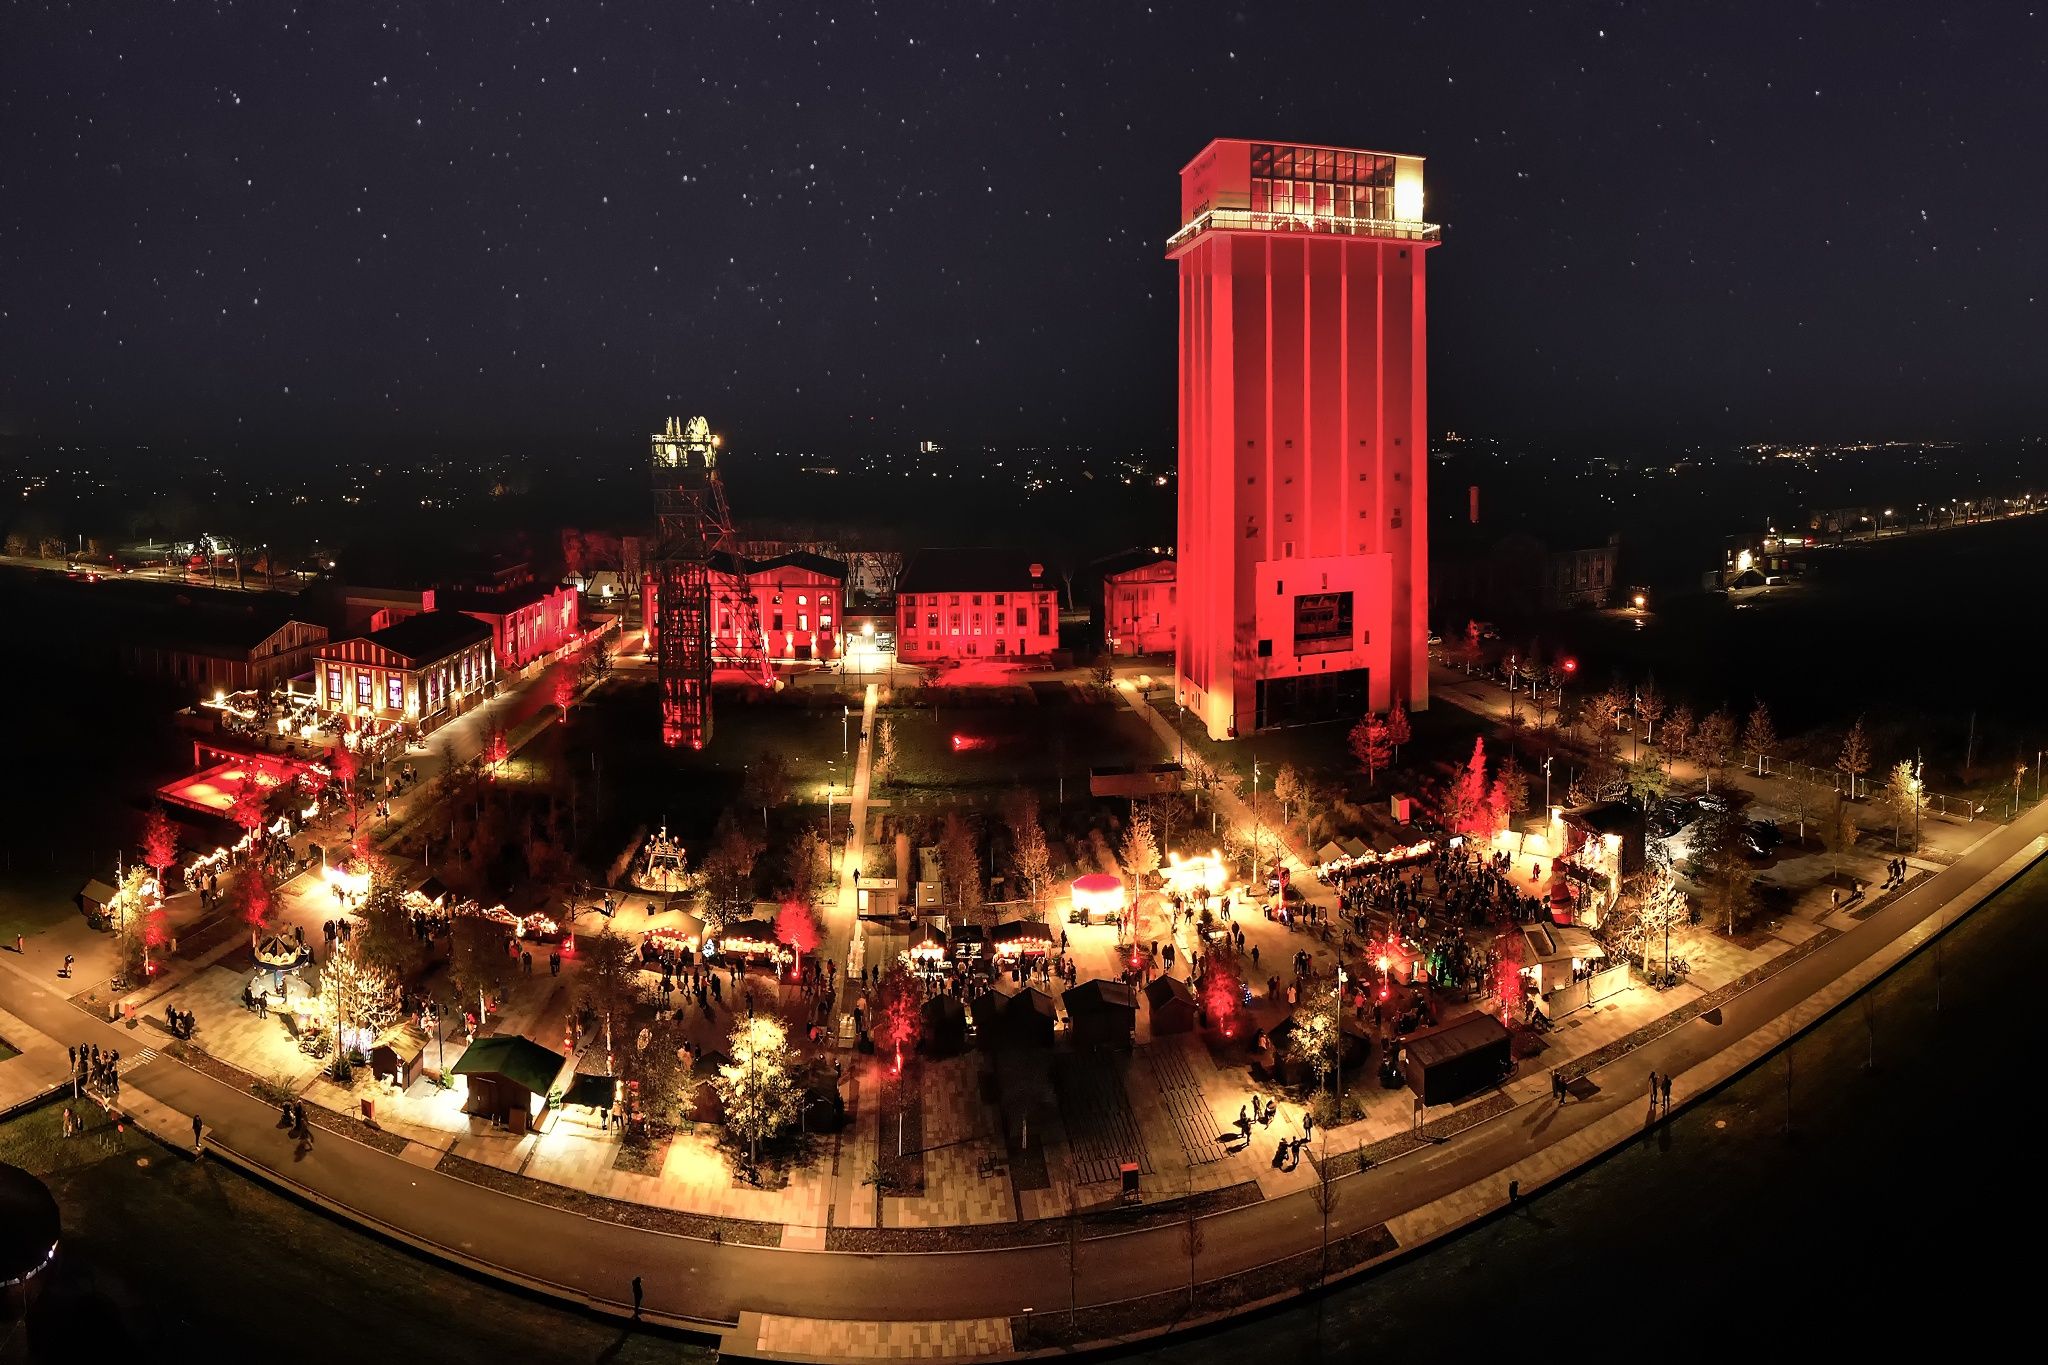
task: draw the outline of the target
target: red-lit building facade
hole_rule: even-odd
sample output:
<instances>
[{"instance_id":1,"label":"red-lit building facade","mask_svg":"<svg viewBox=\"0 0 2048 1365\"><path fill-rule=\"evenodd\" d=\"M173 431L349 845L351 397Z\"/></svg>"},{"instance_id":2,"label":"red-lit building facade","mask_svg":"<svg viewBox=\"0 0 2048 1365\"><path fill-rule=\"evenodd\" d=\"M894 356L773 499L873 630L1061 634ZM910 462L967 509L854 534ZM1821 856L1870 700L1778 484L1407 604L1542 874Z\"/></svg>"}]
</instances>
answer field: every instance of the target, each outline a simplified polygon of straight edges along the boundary
<instances>
[{"instance_id":1,"label":"red-lit building facade","mask_svg":"<svg viewBox=\"0 0 2048 1365\"><path fill-rule=\"evenodd\" d=\"M1031 658L1048 656L1058 647L1058 606L1056 592L1043 564L1032 562L1026 554L998 549L948 548L920 550L912 555L898 580L896 656L904 662L926 664L963 660Z\"/></svg>"},{"instance_id":2,"label":"red-lit building facade","mask_svg":"<svg viewBox=\"0 0 2048 1365\"><path fill-rule=\"evenodd\" d=\"M315 661L315 697L323 711L387 725L409 723L425 731L468 708L498 678L498 668L491 627L469 615L451 610L433 610L411 616L364 636L320 645Z\"/></svg>"},{"instance_id":3,"label":"red-lit building facade","mask_svg":"<svg viewBox=\"0 0 2048 1365\"><path fill-rule=\"evenodd\" d=\"M1133 556L1121 567L1114 567L1102 577L1104 646L1108 653L1120 657L1173 653L1176 645L1178 615L1176 565L1172 556Z\"/></svg>"},{"instance_id":4,"label":"red-lit building facade","mask_svg":"<svg viewBox=\"0 0 2048 1365\"><path fill-rule=\"evenodd\" d=\"M576 640L579 626L579 593L573 585L529 583L493 591L466 591L429 594L428 605L459 611L490 627L500 673L512 673L567 646Z\"/></svg>"},{"instance_id":5,"label":"red-lit building facade","mask_svg":"<svg viewBox=\"0 0 2048 1365\"><path fill-rule=\"evenodd\" d=\"M1423 220L1421 158L1323 147L1218 139L1182 170L1182 226L1167 246L1179 269L1179 480L1176 673L1181 702L1220 740L1269 727L1427 701L1427 558L1424 256L1441 232Z\"/></svg>"},{"instance_id":6,"label":"red-lit building facade","mask_svg":"<svg viewBox=\"0 0 2048 1365\"><path fill-rule=\"evenodd\" d=\"M844 563L806 552L793 552L762 560L741 559L722 551L709 557L713 664L724 669L764 661L771 666L791 667L837 660L842 649L847 568ZM658 626L661 607L655 581L651 575L642 584L644 630L651 641ZM749 631L762 643L750 653L741 647Z\"/></svg>"}]
</instances>

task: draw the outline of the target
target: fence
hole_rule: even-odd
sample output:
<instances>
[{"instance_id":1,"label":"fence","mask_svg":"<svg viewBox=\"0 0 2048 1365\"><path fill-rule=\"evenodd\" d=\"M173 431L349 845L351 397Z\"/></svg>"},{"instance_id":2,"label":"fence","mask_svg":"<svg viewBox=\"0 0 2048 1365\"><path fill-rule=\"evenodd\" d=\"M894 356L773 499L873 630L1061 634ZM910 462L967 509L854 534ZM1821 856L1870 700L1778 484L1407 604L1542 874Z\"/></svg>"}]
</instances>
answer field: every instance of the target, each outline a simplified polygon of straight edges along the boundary
<instances>
[{"instance_id":1,"label":"fence","mask_svg":"<svg viewBox=\"0 0 2048 1365\"><path fill-rule=\"evenodd\" d=\"M1581 1008L1596 1004L1629 987L1631 983L1628 962L1623 961L1617 964L1538 997L1537 1006L1547 1019L1555 1020Z\"/></svg>"}]
</instances>

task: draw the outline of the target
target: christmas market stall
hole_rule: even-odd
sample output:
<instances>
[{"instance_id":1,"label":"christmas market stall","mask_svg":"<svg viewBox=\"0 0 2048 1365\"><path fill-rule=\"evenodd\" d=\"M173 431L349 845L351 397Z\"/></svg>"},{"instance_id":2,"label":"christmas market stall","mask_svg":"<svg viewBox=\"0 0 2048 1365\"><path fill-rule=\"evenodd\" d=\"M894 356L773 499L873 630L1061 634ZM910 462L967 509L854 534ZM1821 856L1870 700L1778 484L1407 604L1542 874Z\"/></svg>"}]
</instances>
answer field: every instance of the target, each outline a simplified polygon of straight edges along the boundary
<instances>
[{"instance_id":1,"label":"christmas market stall","mask_svg":"<svg viewBox=\"0 0 2048 1365\"><path fill-rule=\"evenodd\" d=\"M927 999L922 1005L923 1031L921 1049L928 1055L937 1057L950 1056L963 1050L966 1040L966 1010L960 999L948 994L938 994Z\"/></svg>"},{"instance_id":2,"label":"christmas market stall","mask_svg":"<svg viewBox=\"0 0 2048 1365\"><path fill-rule=\"evenodd\" d=\"M1052 997L1044 991L1028 987L1011 995L990 989L975 997L969 1007L978 1047L996 1050L1050 1047L1054 1041L1057 1011Z\"/></svg>"},{"instance_id":3,"label":"christmas market stall","mask_svg":"<svg viewBox=\"0 0 2048 1365\"><path fill-rule=\"evenodd\" d=\"M706 936L703 949L708 958L737 959L743 962L759 961L779 967L795 960L792 951L778 941L773 925L761 920L743 920L727 925L715 936Z\"/></svg>"},{"instance_id":4,"label":"christmas market stall","mask_svg":"<svg viewBox=\"0 0 2048 1365\"><path fill-rule=\"evenodd\" d=\"M1134 988L1122 982L1091 978L1066 990L1063 999L1075 1045L1082 1048L1128 1048L1132 1045L1137 1013L1137 994Z\"/></svg>"},{"instance_id":5,"label":"christmas market stall","mask_svg":"<svg viewBox=\"0 0 2048 1365\"><path fill-rule=\"evenodd\" d=\"M1399 1043L1400 1066L1410 1088L1428 1105L1454 1102L1484 1088L1501 1083L1513 1068L1510 1035L1493 1013L1479 1012L1410 1035Z\"/></svg>"},{"instance_id":6,"label":"christmas market stall","mask_svg":"<svg viewBox=\"0 0 2048 1365\"><path fill-rule=\"evenodd\" d=\"M1121 878L1111 873L1092 873L1074 879L1070 887L1072 909L1071 920L1076 923L1097 924L1113 922L1122 916L1128 905L1125 884Z\"/></svg>"},{"instance_id":7,"label":"christmas market stall","mask_svg":"<svg viewBox=\"0 0 2048 1365\"><path fill-rule=\"evenodd\" d=\"M1148 1007L1150 1035L1155 1038L1172 1034L1192 1032L1197 1025L1198 1007L1193 990L1186 980L1163 974L1150 982L1143 988Z\"/></svg>"},{"instance_id":8,"label":"christmas market stall","mask_svg":"<svg viewBox=\"0 0 2048 1365\"><path fill-rule=\"evenodd\" d=\"M520 1035L491 1035L474 1040L450 1071L464 1078L466 1089L463 1113L505 1125L515 1133L523 1133L538 1125L546 1110L547 1099L566 1063L561 1055Z\"/></svg>"},{"instance_id":9,"label":"christmas market stall","mask_svg":"<svg viewBox=\"0 0 2048 1365\"><path fill-rule=\"evenodd\" d=\"M387 1033L382 1041L370 1049L369 1055L372 1072L376 1079L401 1090L411 1085L422 1073L426 1048L425 1036L408 1027Z\"/></svg>"},{"instance_id":10,"label":"christmas market stall","mask_svg":"<svg viewBox=\"0 0 2048 1365\"><path fill-rule=\"evenodd\" d=\"M1056 941L1051 929L1042 919L1008 920L995 926L988 936L989 951L998 969L1006 968L1021 977L1050 955Z\"/></svg>"},{"instance_id":11,"label":"christmas market stall","mask_svg":"<svg viewBox=\"0 0 2048 1365\"><path fill-rule=\"evenodd\" d=\"M989 961L988 946L988 932L983 926L975 924L957 924L948 926L946 939L948 958L955 967L964 970L982 970Z\"/></svg>"}]
</instances>

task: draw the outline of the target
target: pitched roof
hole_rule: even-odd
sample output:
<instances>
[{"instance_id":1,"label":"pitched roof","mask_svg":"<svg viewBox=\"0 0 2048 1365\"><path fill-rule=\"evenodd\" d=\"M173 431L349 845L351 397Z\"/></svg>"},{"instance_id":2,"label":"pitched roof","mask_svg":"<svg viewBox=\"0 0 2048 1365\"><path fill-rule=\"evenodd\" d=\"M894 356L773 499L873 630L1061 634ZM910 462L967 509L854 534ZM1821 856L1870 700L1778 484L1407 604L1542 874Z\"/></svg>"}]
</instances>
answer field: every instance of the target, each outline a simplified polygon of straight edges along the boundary
<instances>
[{"instance_id":1,"label":"pitched roof","mask_svg":"<svg viewBox=\"0 0 2048 1365\"><path fill-rule=\"evenodd\" d=\"M806 551L794 551L763 559L750 558L725 551L715 551L706 558L712 571L736 577L743 572L752 575L784 568L798 568L843 582L849 570L844 562Z\"/></svg>"},{"instance_id":2,"label":"pitched roof","mask_svg":"<svg viewBox=\"0 0 2048 1365\"><path fill-rule=\"evenodd\" d=\"M1186 980L1168 975L1153 978L1145 987L1145 993L1152 1009L1156 1010L1169 1003L1182 1002L1191 1007L1195 1004L1193 989Z\"/></svg>"},{"instance_id":3,"label":"pitched roof","mask_svg":"<svg viewBox=\"0 0 2048 1365\"><path fill-rule=\"evenodd\" d=\"M455 1074L500 1076L534 1093L547 1094L566 1060L559 1054L522 1036L501 1034L483 1037L472 1042L452 1068Z\"/></svg>"},{"instance_id":4,"label":"pitched roof","mask_svg":"<svg viewBox=\"0 0 2048 1365\"><path fill-rule=\"evenodd\" d=\"M1408 1036L1403 1044L1411 1057L1425 1067L1436 1065L1471 1052L1494 1046L1506 1046L1509 1040L1506 1029L1492 1013L1482 1011Z\"/></svg>"},{"instance_id":5,"label":"pitched roof","mask_svg":"<svg viewBox=\"0 0 2048 1365\"><path fill-rule=\"evenodd\" d=\"M493 636L489 626L459 611L438 609L409 617L365 637L369 642L414 662L428 662L448 656L468 646L489 642Z\"/></svg>"},{"instance_id":6,"label":"pitched roof","mask_svg":"<svg viewBox=\"0 0 2048 1365\"><path fill-rule=\"evenodd\" d=\"M898 592L1046 590L1055 586L1047 565L1027 552L997 547L924 548L913 553L898 580Z\"/></svg>"},{"instance_id":7,"label":"pitched roof","mask_svg":"<svg viewBox=\"0 0 2048 1365\"><path fill-rule=\"evenodd\" d=\"M1102 1012L1109 1010L1137 1010L1136 991L1129 985L1104 979L1092 979L1080 983L1064 992L1064 1000L1069 1014Z\"/></svg>"},{"instance_id":8,"label":"pitched roof","mask_svg":"<svg viewBox=\"0 0 2048 1365\"><path fill-rule=\"evenodd\" d=\"M542 601L562 590L562 585L535 581L495 591L461 588L435 591L436 608L460 611L503 615Z\"/></svg>"}]
</instances>

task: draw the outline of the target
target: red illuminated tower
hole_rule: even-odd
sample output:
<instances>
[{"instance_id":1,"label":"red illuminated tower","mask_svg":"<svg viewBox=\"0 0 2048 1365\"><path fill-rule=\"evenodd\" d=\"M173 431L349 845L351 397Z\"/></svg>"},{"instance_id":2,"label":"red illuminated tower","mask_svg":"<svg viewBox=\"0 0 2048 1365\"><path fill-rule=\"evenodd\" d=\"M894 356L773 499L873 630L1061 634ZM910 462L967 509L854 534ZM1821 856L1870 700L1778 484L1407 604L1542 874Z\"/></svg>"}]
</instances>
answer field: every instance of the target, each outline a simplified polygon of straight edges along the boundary
<instances>
[{"instance_id":1,"label":"red illuminated tower","mask_svg":"<svg viewBox=\"0 0 2048 1365\"><path fill-rule=\"evenodd\" d=\"M1441 230L1422 221L1422 159L1327 147L1218 139L1182 170L1182 225L1167 250L1179 266L1179 461L1177 686L1182 701L1218 740L1273 727L1427 702L1427 581L1424 255Z\"/></svg>"},{"instance_id":2,"label":"red illuminated tower","mask_svg":"<svg viewBox=\"0 0 2048 1365\"><path fill-rule=\"evenodd\" d=\"M710 433L707 420L699 415L682 424L673 418L652 439L651 462L657 519L657 547L652 599L644 607L652 615L660 693L663 743L669 747L703 748L711 736L711 679L714 665L711 623L711 575L714 556L733 564L734 527L717 467L720 438ZM743 563L739 571L741 666L748 666L750 653L759 653L758 615Z\"/></svg>"}]
</instances>

